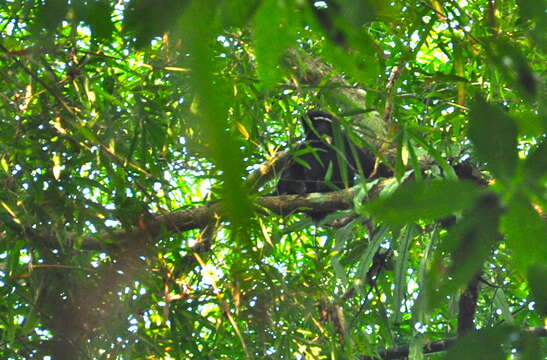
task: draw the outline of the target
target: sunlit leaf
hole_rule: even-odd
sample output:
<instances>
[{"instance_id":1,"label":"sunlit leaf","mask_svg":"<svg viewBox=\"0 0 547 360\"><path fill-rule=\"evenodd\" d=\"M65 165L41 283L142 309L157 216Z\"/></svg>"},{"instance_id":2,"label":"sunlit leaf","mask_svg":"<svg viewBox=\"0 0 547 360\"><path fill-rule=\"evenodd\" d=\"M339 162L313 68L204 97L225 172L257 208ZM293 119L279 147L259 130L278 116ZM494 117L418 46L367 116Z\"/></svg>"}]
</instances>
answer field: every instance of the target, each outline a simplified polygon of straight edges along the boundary
<instances>
[{"instance_id":1,"label":"sunlit leaf","mask_svg":"<svg viewBox=\"0 0 547 360\"><path fill-rule=\"evenodd\" d=\"M59 154L57 153L55 154L54 154L52 158L53 164L52 173L53 171L54 178L58 180L60 176L61 172L61 159Z\"/></svg>"}]
</instances>

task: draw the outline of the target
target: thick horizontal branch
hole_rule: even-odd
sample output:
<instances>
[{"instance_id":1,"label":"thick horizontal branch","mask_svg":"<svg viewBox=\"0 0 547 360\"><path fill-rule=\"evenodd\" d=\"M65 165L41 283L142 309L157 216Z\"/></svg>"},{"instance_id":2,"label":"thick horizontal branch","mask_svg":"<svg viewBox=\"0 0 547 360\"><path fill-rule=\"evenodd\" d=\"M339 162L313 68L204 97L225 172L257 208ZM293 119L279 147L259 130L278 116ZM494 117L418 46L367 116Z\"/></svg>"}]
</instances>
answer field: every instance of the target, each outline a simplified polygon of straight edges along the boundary
<instances>
[{"instance_id":1,"label":"thick horizontal branch","mask_svg":"<svg viewBox=\"0 0 547 360\"><path fill-rule=\"evenodd\" d=\"M288 215L312 209L315 211L332 211L349 209L353 206L354 188L350 188L344 190L326 193L312 193L304 195L291 195L269 196L262 197L257 200L258 205L271 211L279 215Z\"/></svg>"},{"instance_id":2,"label":"thick horizontal branch","mask_svg":"<svg viewBox=\"0 0 547 360\"><path fill-rule=\"evenodd\" d=\"M266 196L256 199L256 206L267 209L276 214L281 215L287 215L312 209L328 211L332 211L352 208L353 200L354 188L328 193L312 193L304 195L290 195ZM204 227L217 216L223 217L223 209L222 202L216 202L212 204L199 206L189 209L175 211L171 213L157 216L147 222L147 229L150 234L157 234L162 230L167 230L170 232L175 233Z\"/></svg>"},{"instance_id":3,"label":"thick horizontal branch","mask_svg":"<svg viewBox=\"0 0 547 360\"><path fill-rule=\"evenodd\" d=\"M194 229L202 229L217 218L224 219L224 212L221 200L212 203L187 209L179 210L166 214L152 216L146 219L140 227L136 226L133 230L120 229L115 231L96 234L72 241L79 243L81 249L90 250L100 250L109 247L123 247L136 239L142 239L145 235L148 240L153 240L159 236L168 233L174 234ZM257 211L264 209L282 216L309 211L332 211L349 209L353 207L355 187L338 191L326 193L312 193L304 195L290 195L268 196L261 197L256 200ZM369 194L369 198L374 198L387 183L394 179L387 179L375 185ZM49 240L54 247L57 242L53 239L48 239L44 236L44 240ZM104 242L105 237L112 240L108 242Z\"/></svg>"}]
</instances>

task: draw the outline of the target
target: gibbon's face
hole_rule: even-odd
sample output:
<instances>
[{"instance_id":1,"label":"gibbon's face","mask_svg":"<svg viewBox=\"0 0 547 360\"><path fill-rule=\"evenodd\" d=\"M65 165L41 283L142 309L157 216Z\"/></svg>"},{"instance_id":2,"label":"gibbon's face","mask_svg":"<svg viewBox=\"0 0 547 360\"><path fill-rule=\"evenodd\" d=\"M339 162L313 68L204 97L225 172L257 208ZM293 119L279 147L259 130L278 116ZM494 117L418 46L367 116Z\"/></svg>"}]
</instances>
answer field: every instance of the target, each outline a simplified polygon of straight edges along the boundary
<instances>
[{"instance_id":1,"label":"gibbon's face","mask_svg":"<svg viewBox=\"0 0 547 360\"><path fill-rule=\"evenodd\" d=\"M333 131L333 124L334 118L329 114L324 112L318 111L312 111L307 114L302 120L306 137L306 140L310 141L317 140L323 140L328 143L332 143Z\"/></svg>"}]
</instances>

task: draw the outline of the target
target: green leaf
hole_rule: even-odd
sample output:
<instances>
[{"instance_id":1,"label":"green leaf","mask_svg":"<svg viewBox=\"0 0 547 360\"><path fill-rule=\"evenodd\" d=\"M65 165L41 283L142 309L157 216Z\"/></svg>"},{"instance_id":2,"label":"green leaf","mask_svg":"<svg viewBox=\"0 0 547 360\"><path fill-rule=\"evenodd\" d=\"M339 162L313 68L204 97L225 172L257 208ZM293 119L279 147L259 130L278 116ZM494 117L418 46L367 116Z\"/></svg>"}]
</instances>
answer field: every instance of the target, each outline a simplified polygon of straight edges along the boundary
<instances>
[{"instance_id":1,"label":"green leaf","mask_svg":"<svg viewBox=\"0 0 547 360\"><path fill-rule=\"evenodd\" d=\"M478 331L469 332L457 341L449 350L446 356L446 360L494 360L514 358L529 360L543 360L543 353L537 337L527 332L521 331L516 327L503 325L498 327L482 329ZM514 352L514 349L518 351L517 356Z\"/></svg>"},{"instance_id":2,"label":"green leaf","mask_svg":"<svg viewBox=\"0 0 547 360\"><path fill-rule=\"evenodd\" d=\"M517 1L520 12L522 16L528 19L533 19L541 23L546 21L544 14L547 8L545 1L539 0L519 0Z\"/></svg>"},{"instance_id":3,"label":"green leaf","mask_svg":"<svg viewBox=\"0 0 547 360\"><path fill-rule=\"evenodd\" d=\"M93 38L93 41L97 42L111 39L114 29L114 24L112 21L112 3L107 0L97 0L93 2L88 2L83 15L84 19L90 26Z\"/></svg>"},{"instance_id":4,"label":"green leaf","mask_svg":"<svg viewBox=\"0 0 547 360\"><path fill-rule=\"evenodd\" d=\"M529 19L534 20L536 24L535 28L531 31L531 36L534 40L538 42L540 46L544 49L547 44L547 39L545 30L547 27L547 18L545 14L547 10L547 3L543 0L518 0L517 2L519 7L520 13L524 19Z\"/></svg>"},{"instance_id":5,"label":"green leaf","mask_svg":"<svg viewBox=\"0 0 547 360\"><path fill-rule=\"evenodd\" d=\"M395 312L394 317L396 323L401 322L401 313L400 309L405 294L407 290L407 283L406 278L408 266L409 252L412 241L417 232L416 225L409 225L404 228L399 239L399 243L396 256L394 278L394 285L393 308Z\"/></svg>"},{"instance_id":6,"label":"green leaf","mask_svg":"<svg viewBox=\"0 0 547 360\"><path fill-rule=\"evenodd\" d=\"M229 105L234 100L225 78L215 75L219 64L210 56L212 47L216 35L214 26L204 26L204 22L214 22L214 9L209 1L195 1L185 10L183 22L187 45L191 54L190 61L192 69L192 84L198 96L197 109L200 129L203 133L203 139L207 146L208 155L221 173L222 184L220 191L225 205L226 215L234 222L235 228L245 229L251 218L251 206L244 180L246 173L239 142L229 131L231 127L228 122L229 116Z\"/></svg>"},{"instance_id":7,"label":"green leaf","mask_svg":"<svg viewBox=\"0 0 547 360\"><path fill-rule=\"evenodd\" d=\"M382 5L383 2L366 0L359 1L345 0L341 0L337 3L341 10L339 16L343 17L353 28L358 29L376 18L377 6Z\"/></svg>"},{"instance_id":8,"label":"green leaf","mask_svg":"<svg viewBox=\"0 0 547 360\"><path fill-rule=\"evenodd\" d=\"M508 39L501 38L493 43L493 50L490 54L490 60L496 65L500 72L511 87L518 91L522 98L530 102L534 101L537 95L539 86L538 81L531 67L528 62L528 58L525 55L515 43Z\"/></svg>"},{"instance_id":9,"label":"green leaf","mask_svg":"<svg viewBox=\"0 0 547 360\"><path fill-rule=\"evenodd\" d=\"M452 294L466 286L489 256L492 247L500 238L498 231L500 217L503 211L497 196L491 193L487 193L478 198L472 209L464 214L459 222L451 228L448 234L437 250L436 255L427 279L428 285L428 294L436 294L428 299L431 307L439 305L447 295ZM447 267L444 260L447 253L451 259L450 263Z\"/></svg>"},{"instance_id":10,"label":"green leaf","mask_svg":"<svg viewBox=\"0 0 547 360\"><path fill-rule=\"evenodd\" d=\"M497 178L507 183L515 173L517 162L517 127L514 121L507 113L497 106L492 105L486 102L481 97L477 97L471 106L469 132L469 136L476 147L477 154L481 160L487 163L488 167Z\"/></svg>"},{"instance_id":11,"label":"green leaf","mask_svg":"<svg viewBox=\"0 0 547 360\"><path fill-rule=\"evenodd\" d=\"M515 321L510 309L507 299L507 298L503 290L504 289L497 289L494 298L494 303L497 309L500 309L502 313L503 319L504 319L506 324L514 325Z\"/></svg>"},{"instance_id":12,"label":"green leaf","mask_svg":"<svg viewBox=\"0 0 547 360\"><path fill-rule=\"evenodd\" d=\"M283 71L280 67L280 60L285 51L294 43L295 38L295 34L292 28L292 24L288 21L292 16L290 9L291 1L281 0L275 0L273 1L263 1L256 13L254 19L255 24L254 33L254 41L256 56L258 74L266 87L270 88L280 81L283 75Z\"/></svg>"},{"instance_id":13,"label":"green leaf","mask_svg":"<svg viewBox=\"0 0 547 360\"><path fill-rule=\"evenodd\" d=\"M37 19L37 23L47 30L54 33L57 27L65 17L67 13L67 0L46 0L38 9Z\"/></svg>"},{"instance_id":14,"label":"green leaf","mask_svg":"<svg viewBox=\"0 0 547 360\"><path fill-rule=\"evenodd\" d=\"M353 230L354 225L355 227L355 221L351 221L351 222L337 230L335 234L335 246L333 250L337 253L341 253L345 247L346 243L352 238Z\"/></svg>"},{"instance_id":15,"label":"green leaf","mask_svg":"<svg viewBox=\"0 0 547 360\"><path fill-rule=\"evenodd\" d=\"M406 134L424 148L428 151L428 152L435 160L441 167L445 175L449 179L457 179L453 169L448 162L436 148L427 142L424 138L423 134L418 133L412 129L406 129Z\"/></svg>"},{"instance_id":16,"label":"green leaf","mask_svg":"<svg viewBox=\"0 0 547 360\"><path fill-rule=\"evenodd\" d=\"M496 360L505 359L506 355L501 345L506 340L509 333L515 331L513 328L505 327L500 327L496 328L486 329L475 332L470 332L456 342L449 350L446 357L447 360L460 360L464 359L469 360Z\"/></svg>"},{"instance_id":17,"label":"green leaf","mask_svg":"<svg viewBox=\"0 0 547 360\"><path fill-rule=\"evenodd\" d=\"M145 119L145 125L144 130L148 137L150 143L154 148L160 149L164 146L166 139L166 134L165 127L160 120L154 119Z\"/></svg>"},{"instance_id":18,"label":"green leaf","mask_svg":"<svg viewBox=\"0 0 547 360\"><path fill-rule=\"evenodd\" d=\"M148 45L149 41L156 36L160 36L174 25L178 21L184 10L188 1L182 0L133 0L126 4L126 9L124 15L124 28L130 32L134 32L136 39L135 45L139 48Z\"/></svg>"},{"instance_id":19,"label":"green leaf","mask_svg":"<svg viewBox=\"0 0 547 360\"><path fill-rule=\"evenodd\" d=\"M260 4L260 0L224 0L220 6L219 14L221 17L223 24L228 27L231 26L242 26L246 24L252 17L253 13L257 10L258 5Z\"/></svg>"},{"instance_id":20,"label":"green leaf","mask_svg":"<svg viewBox=\"0 0 547 360\"><path fill-rule=\"evenodd\" d=\"M353 233L353 229L355 225L356 221L352 221L336 231L335 236L335 244L333 250L333 255L331 259L331 263L336 276L342 283L344 287L348 281L345 269L341 261L341 255L346 245L352 237Z\"/></svg>"},{"instance_id":21,"label":"green leaf","mask_svg":"<svg viewBox=\"0 0 547 360\"><path fill-rule=\"evenodd\" d=\"M524 273L530 266L544 261L547 250L547 241L545 241L547 232L547 224L534 209L524 195L518 194L507 204L508 212L502 216L501 226L501 230L507 237L507 245L513 254L513 264ZM534 248L534 252L529 250Z\"/></svg>"},{"instance_id":22,"label":"green leaf","mask_svg":"<svg viewBox=\"0 0 547 360\"><path fill-rule=\"evenodd\" d=\"M546 317L547 315L547 263L543 262L545 263L535 265L530 268L528 272L528 280L531 293L536 302L536 308L540 311L541 316Z\"/></svg>"},{"instance_id":23,"label":"green leaf","mask_svg":"<svg viewBox=\"0 0 547 360\"><path fill-rule=\"evenodd\" d=\"M543 177L547 175L547 150L546 141L542 141L535 149L533 149L525 161L524 165L524 169L525 175L529 182L539 182Z\"/></svg>"},{"instance_id":24,"label":"green leaf","mask_svg":"<svg viewBox=\"0 0 547 360\"><path fill-rule=\"evenodd\" d=\"M390 227L384 225L378 228L372 239L368 245L366 249L361 256L359 261L357 273L357 279L362 284L373 262L373 259L381 244L385 239L387 233ZM360 292L363 286L358 286Z\"/></svg>"},{"instance_id":25,"label":"green leaf","mask_svg":"<svg viewBox=\"0 0 547 360\"><path fill-rule=\"evenodd\" d=\"M433 261L433 251L439 241L439 230L434 229L429 241L427 241L419 266L417 274L417 282L420 289L420 293L413 310L413 322L424 322L429 312L427 308L428 305L426 301L431 295L429 285L428 271Z\"/></svg>"},{"instance_id":26,"label":"green leaf","mask_svg":"<svg viewBox=\"0 0 547 360\"><path fill-rule=\"evenodd\" d=\"M476 185L467 182L450 180L426 180L401 186L393 193L386 197L377 199L364 207L376 218L391 224L405 224L414 222L420 219L427 219L431 220L441 218L449 215L455 212L469 207L481 191Z\"/></svg>"}]
</instances>

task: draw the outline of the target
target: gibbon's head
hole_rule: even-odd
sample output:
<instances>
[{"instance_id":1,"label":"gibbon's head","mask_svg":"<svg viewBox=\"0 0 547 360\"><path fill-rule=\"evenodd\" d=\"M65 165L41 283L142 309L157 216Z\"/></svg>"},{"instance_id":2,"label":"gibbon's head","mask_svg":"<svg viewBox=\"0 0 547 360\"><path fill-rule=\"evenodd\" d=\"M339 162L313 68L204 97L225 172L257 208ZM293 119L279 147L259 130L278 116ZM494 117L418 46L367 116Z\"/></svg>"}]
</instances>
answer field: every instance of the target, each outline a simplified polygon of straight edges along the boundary
<instances>
[{"instance_id":1,"label":"gibbon's head","mask_svg":"<svg viewBox=\"0 0 547 360\"><path fill-rule=\"evenodd\" d=\"M304 129L305 136L307 141L320 140L324 136L332 138L334 132L333 127L335 119L332 115L326 112L320 111L311 111L301 118Z\"/></svg>"}]
</instances>

